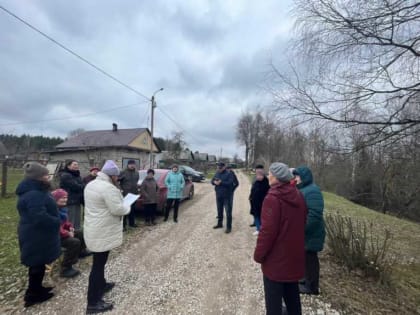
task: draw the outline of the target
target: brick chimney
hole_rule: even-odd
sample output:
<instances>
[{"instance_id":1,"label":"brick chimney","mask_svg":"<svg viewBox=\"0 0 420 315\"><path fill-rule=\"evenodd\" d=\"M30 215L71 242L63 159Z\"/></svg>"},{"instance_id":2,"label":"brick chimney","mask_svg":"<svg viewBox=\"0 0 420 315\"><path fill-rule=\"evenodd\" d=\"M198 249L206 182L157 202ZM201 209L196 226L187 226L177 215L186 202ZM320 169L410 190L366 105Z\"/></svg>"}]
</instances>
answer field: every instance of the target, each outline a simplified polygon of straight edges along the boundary
<instances>
[{"instance_id":1,"label":"brick chimney","mask_svg":"<svg viewBox=\"0 0 420 315\"><path fill-rule=\"evenodd\" d=\"M115 132L119 131L118 130L118 125L115 123L112 124L113 128L112 131Z\"/></svg>"}]
</instances>

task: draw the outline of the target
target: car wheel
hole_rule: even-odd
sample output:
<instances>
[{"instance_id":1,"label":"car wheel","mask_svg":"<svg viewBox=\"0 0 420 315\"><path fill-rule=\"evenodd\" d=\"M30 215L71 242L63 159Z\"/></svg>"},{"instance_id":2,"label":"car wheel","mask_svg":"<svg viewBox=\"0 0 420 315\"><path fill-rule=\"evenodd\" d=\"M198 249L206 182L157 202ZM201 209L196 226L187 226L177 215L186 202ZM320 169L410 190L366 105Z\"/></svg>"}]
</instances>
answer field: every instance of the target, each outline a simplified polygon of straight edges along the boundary
<instances>
[{"instance_id":1,"label":"car wheel","mask_svg":"<svg viewBox=\"0 0 420 315\"><path fill-rule=\"evenodd\" d=\"M192 187L189 192L188 198L189 200L193 199L194 195L194 188Z\"/></svg>"}]
</instances>

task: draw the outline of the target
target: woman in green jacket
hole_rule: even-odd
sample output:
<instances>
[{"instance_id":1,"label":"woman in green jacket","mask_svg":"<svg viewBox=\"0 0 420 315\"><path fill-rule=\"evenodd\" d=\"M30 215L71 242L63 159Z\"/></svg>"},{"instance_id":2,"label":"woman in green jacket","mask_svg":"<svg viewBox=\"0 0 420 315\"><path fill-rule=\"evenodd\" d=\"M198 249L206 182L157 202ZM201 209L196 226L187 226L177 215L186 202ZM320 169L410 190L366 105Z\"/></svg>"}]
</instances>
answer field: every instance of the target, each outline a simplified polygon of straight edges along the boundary
<instances>
[{"instance_id":1,"label":"woman in green jacket","mask_svg":"<svg viewBox=\"0 0 420 315\"><path fill-rule=\"evenodd\" d=\"M324 244L326 232L325 231L325 225L323 217L324 203L322 192L318 186L313 181L312 171L307 166L302 166L295 169L292 173L296 176L297 188L300 190L304 197L308 212L305 228L305 281L300 286L300 292L306 294L319 294L319 265L318 252L322 251Z\"/></svg>"},{"instance_id":2,"label":"woman in green jacket","mask_svg":"<svg viewBox=\"0 0 420 315\"><path fill-rule=\"evenodd\" d=\"M174 204L174 216L173 218L174 222L177 222L179 204L183 194L183 190L185 185L184 175L179 171L178 165L173 165L170 172L167 175L165 179L165 184L168 189L167 198L167 202L164 221L167 221L169 216L169 212Z\"/></svg>"}]
</instances>

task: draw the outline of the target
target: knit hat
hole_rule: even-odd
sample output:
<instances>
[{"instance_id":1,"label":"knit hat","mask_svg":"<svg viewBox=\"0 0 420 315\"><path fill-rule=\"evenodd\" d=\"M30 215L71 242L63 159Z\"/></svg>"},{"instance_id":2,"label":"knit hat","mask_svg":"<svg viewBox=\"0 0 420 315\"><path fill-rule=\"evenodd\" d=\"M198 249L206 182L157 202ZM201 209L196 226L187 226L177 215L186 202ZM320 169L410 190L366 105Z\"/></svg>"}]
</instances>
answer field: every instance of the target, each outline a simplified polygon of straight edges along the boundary
<instances>
[{"instance_id":1,"label":"knit hat","mask_svg":"<svg viewBox=\"0 0 420 315\"><path fill-rule=\"evenodd\" d=\"M91 167L89 171L91 172L95 170L99 171L100 169L97 167L92 167L92 169Z\"/></svg>"},{"instance_id":2,"label":"knit hat","mask_svg":"<svg viewBox=\"0 0 420 315\"><path fill-rule=\"evenodd\" d=\"M36 162L28 162L23 165L24 170L25 178L30 179L39 179L43 177L44 176L49 174L49 170L44 166Z\"/></svg>"},{"instance_id":3,"label":"knit hat","mask_svg":"<svg viewBox=\"0 0 420 315\"><path fill-rule=\"evenodd\" d=\"M111 160L107 160L101 170L104 173L109 176L118 176L120 175L120 171L118 167L115 163L115 162Z\"/></svg>"},{"instance_id":4,"label":"knit hat","mask_svg":"<svg viewBox=\"0 0 420 315\"><path fill-rule=\"evenodd\" d=\"M133 164L137 164L136 163L133 159L129 159L131 160L128 160L127 165Z\"/></svg>"},{"instance_id":5,"label":"knit hat","mask_svg":"<svg viewBox=\"0 0 420 315\"><path fill-rule=\"evenodd\" d=\"M293 180L293 176L290 171L289 168L286 164L278 162L272 163L269 169L272 175L276 177L279 181L284 182L289 182L292 178Z\"/></svg>"},{"instance_id":6,"label":"knit hat","mask_svg":"<svg viewBox=\"0 0 420 315\"><path fill-rule=\"evenodd\" d=\"M56 202L57 201L60 199L68 196L68 194L65 190L60 188L61 189L57 189L51 192L52 195Z\"/></svg>"}]
</instances>

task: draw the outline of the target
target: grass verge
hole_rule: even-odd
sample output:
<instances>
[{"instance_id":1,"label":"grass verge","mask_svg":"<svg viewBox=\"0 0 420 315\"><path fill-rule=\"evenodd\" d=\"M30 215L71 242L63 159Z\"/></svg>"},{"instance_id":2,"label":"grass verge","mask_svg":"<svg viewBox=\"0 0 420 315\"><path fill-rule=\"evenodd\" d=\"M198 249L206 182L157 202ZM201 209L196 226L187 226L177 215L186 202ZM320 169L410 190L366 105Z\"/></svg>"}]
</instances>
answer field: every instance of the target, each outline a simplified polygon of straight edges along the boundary
<instances>
[{"instance_id":1,"label":"grass verge","mask_svg":"<svg viewBox=\"0 0 420 315\"><path fill-rule=\"evenodd\" d=\"M396 263L392 266L389 286L383 285L371 279L364 277L363 273L356 271L350 272L330 255L328 248L320 255L321 265L321 284L322 294L332 303L333 307L345 314L361 313L366 314L420 314L420 224L401 219L374 211L351 202L334 194L324 192L326 213L337 213L341 215L372 222L375 228L374 233L380 235L386 229L390 230L393 235L393 239L389 251L396 259Z\"/></svg>"}]
</instances>

